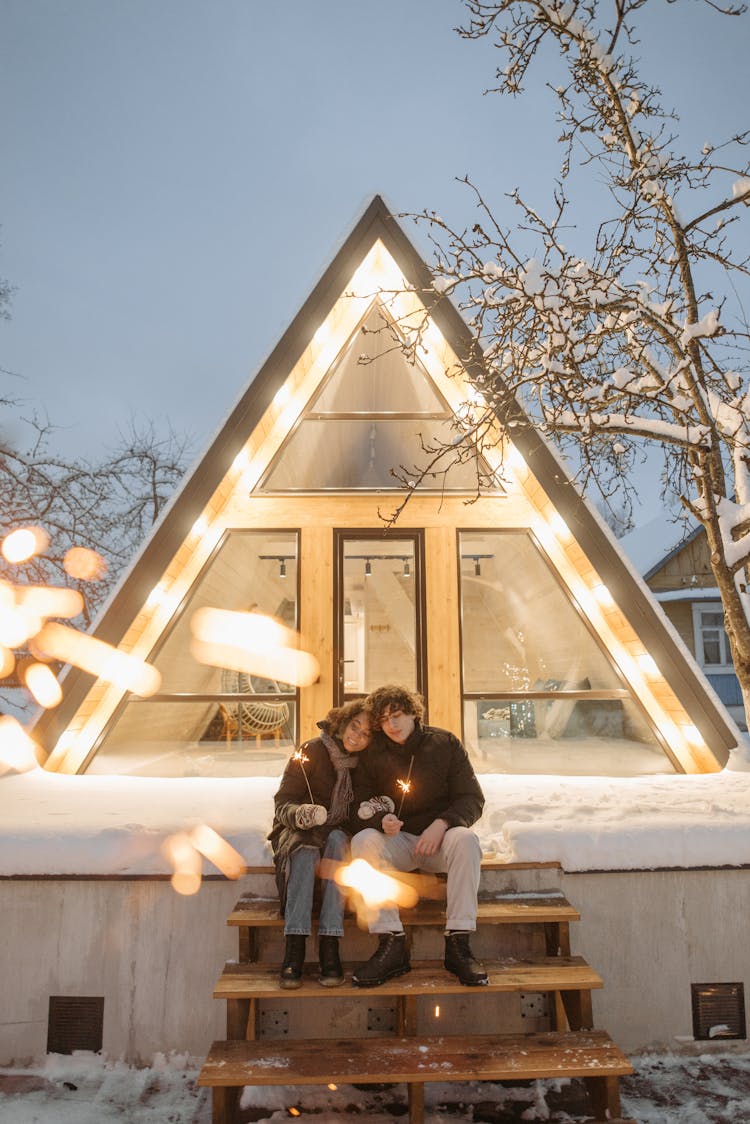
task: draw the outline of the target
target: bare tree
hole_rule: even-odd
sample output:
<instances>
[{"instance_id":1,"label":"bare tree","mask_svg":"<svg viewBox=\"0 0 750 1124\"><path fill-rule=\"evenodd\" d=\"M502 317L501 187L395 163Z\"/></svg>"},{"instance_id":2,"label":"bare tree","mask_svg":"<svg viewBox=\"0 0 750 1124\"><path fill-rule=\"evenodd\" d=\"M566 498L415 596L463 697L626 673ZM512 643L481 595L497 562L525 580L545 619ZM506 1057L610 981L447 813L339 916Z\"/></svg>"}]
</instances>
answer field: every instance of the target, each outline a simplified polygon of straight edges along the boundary
<instances>
[{"instance_id":1,"label":"bare tree","mask_svg":"<svg viewBox=\"0 0 750 1124\"><path fill-rule=\"evenodd\" d=\"M632 467L649 445L663 451L662 490L705 528L738 678L750 713L750 629L746 566L750 557L750 393L747 366L749 335L738 294L749 275L746 207L750 205L749 130L705 145L700 153L681 155L676 144L676 116L663 110L659 91L642 76L635 55L638 17L649 0L504 0L498 3L465 0L470 18L459 34L469 39L491 37L502 54L496 92L518 95L536 63L556 49L567 77L554 91L563 149L562 170L546 217L516 190L509 193L519 218L512 230L499 223L487 198L466 178L479 212L471 229L455 229L431 211L413 217L428 224L436 250L436 291L454 296L471 325L485 367L480 388L487 412L473 406L462 447L487 440L490 409L510 418L519 403L532 422L563 445L575 444L582 484L593 481L606 502L632 496ZM602 209L583 254L565 244L584 235L572 229L573 171L604 186ZM745 10L708 3L718 16L740 17ZM449 447L429 450L435 464L451 454Z\"/></svg>"},{"instance_id":2,"label":"bare tree","mask_svg":"<svg viewBox=\"0 0 750 1124\"><path fill-rule=\"evenodd\" d=\"M171 495L185 470L186 441L169 432L160 437L151 424L138 428L133 422L116 449L99 461L69 460L51 452L52 426L33 417L24 423L26 440L23 444L0 439L0 504L4 533L18 526L41 525L50 537L49 547L21 567L0 563L0 577L13 581L57 583L77 588L84 597L83 627L88 626ZM65 554L72 546L84 546L98 552L106 563L106 570L96 582L72 579L64 565ZM14 430L18 425L17 405L10 401L5 408L14 412Z\"/></svg>"}]
</instances>

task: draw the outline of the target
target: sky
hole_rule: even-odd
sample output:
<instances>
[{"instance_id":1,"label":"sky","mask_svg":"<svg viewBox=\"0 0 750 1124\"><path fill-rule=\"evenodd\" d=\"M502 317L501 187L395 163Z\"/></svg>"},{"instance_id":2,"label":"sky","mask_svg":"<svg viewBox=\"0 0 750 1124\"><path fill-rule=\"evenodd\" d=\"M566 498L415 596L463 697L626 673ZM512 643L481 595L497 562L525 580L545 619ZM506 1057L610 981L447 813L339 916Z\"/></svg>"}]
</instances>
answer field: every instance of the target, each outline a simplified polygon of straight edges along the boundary
<instances>
[{"instance_id":1,"label":"sky","mask_svg":"<svg viewBox=\"0 0 750 1124\"><path fill-rule=\"evenodd\" d=\"M504 194L518 185L541 208L549 201L558 161L551 95L542 82L555 80L555 67L545 59L521 99L487 96L498 54L489 42L465 42L452 30L465 16L460 0L287 0L282 4L236 0L0 0L0 91L3 174L0 178L0 275L16 287L10 322L0 322L2 393L23 400L23 414L47 417L58 429L53 442L64 452L96 457L114 445L133 419L191 436L196 454L205 448L374 194L381 193L394 212L434 209L456 227L474 221L474 197L455 179L468 173L491 201L502 221L514 217ZM746 72L750 19L723 21L701 0L651 0L641 46L645 73L683 113L686 140L699 144L746 125ZM596 197L577 187L576 210L584 224ZM431 253L423 231L407 223L407 231L427 258ZM5 420L5 437L18 436L12 420Z\"/></svg>"}]
</instances>

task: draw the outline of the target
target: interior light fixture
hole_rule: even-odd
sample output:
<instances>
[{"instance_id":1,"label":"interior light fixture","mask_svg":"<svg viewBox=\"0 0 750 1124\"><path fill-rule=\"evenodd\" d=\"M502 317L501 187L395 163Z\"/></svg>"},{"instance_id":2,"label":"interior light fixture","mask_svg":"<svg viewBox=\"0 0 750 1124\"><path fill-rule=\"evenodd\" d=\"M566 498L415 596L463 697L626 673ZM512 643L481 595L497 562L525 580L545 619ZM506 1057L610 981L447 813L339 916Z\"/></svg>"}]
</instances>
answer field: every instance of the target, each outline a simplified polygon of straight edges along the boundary
<instances>
[{"instance_id":1,"label":"interior light fixture","mask_svg":"<svg viewBox=\"0 0 750 1124\"><path fill-rule=\"evenodd\" d=\"M403 575L406 578L410 578L411 574L410 562L408 558L404 558Z\"/></svg>"},{"instance_id":2,"label":"interior light fixture","mask_svg":"<svg viewBox=\"0 0 750 1124\"><path fill-rule=\"evenodd\" d=\"M370 577L372 574L372 569L371 562L368 557L365 562L365 566L364 573L365 577Z\"/></svg>"},{"instance_id":3,"label":"interior light fixture","mask_svg":"<svg viewBox=\"0 0 750 1124\"><path fill-rule=\"evenodd\" d=\"M259 555L259 560L269 560L278 562L279 566L278 576L281 578L286 578L287 574L287 569L286 565L287 561L294 561L297 555Z\"/></svg>"},{"instance_id":4,"label":"interior light fixture","mask_svg":"<svg viewBox=\"0 0 750 1124\"><path fill-rule=\"evenodd\" d=\"M461 555L461 559L471 561L474 563L474 577L481 577L481 560L494 558L494 554L490 553L479 553L477 554L471 554Z\"/></svg>"}]
</instances>

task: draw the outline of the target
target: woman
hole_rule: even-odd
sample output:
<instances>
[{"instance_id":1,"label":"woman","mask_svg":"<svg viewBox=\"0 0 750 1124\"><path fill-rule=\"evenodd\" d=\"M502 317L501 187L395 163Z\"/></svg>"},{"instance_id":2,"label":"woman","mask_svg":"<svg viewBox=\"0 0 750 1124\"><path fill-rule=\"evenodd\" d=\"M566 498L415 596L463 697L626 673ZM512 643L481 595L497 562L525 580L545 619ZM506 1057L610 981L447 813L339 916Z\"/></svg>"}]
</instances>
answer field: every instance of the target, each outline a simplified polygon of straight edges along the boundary
<instances>
[{"instance_id":1,"label":"woman","mask_svg":"<svg viewBox=\"0 0 750 1124\"><path fill-rule=\"evenodd\" d=\"M321 858L335 862L347 861L349 856L349 837L345 830L353 797L351 771L357 764L357 754L368 746L371 734L370 719L363 700L357 700L331 710L319 724L320 736L304 743L298 755L293 755L287 764L275 797L275 817L269 837L273 850L281 913L285 920L285 953L280 972L280 987L288 989L301 987L306 937L310 934L316 866ZM339 939L343 934L344 898L333 879L321 879L322 894L319 921L320 984L331 987L344 983L339 953Z\"/></svg>"}]
</instances>

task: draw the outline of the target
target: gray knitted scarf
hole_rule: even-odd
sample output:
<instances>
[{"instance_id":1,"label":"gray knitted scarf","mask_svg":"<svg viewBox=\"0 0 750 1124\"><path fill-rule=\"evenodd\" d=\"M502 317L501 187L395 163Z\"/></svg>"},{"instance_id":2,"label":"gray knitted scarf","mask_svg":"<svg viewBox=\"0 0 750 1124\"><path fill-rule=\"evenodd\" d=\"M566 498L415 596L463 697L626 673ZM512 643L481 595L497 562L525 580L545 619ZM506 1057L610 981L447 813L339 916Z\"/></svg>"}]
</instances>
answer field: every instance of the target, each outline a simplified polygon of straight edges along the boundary
<instances>
[{"instance_id":1,"label":"gray knitted scarf","mask_svg":"<svg viewBox=\"0 0 750 1124\"><path fill-rule=\"evenodd\" d=\"M330 798L330 806L326 822L331 825L336 825L343 822L348 818L349 810L353 797L353 789L350 772L358 764L358 758L342 749L339 743L326 731L322 729L320 737L327 750L330 759L336 773L336 780Z\"/></svg>"}]
</instances>

